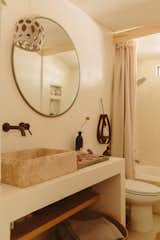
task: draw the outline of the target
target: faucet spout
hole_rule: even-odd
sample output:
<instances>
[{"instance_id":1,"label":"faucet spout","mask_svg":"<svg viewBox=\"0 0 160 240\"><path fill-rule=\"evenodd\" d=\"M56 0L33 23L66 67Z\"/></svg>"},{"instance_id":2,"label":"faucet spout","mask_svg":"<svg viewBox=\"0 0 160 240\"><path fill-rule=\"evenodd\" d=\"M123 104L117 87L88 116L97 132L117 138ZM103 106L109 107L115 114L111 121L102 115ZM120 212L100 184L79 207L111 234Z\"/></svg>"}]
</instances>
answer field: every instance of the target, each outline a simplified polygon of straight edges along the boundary
<instances>
[{"instance_id":1,"label":"faucet spout","mask_svg":"<svg viewBox=\"0 0 160 240\"><path fill-rule=\"evenodd\" d=\"M26 136L25 129L23 126L19 126L19 130L20 130L22 136Z\"/></svg>"}]
</instances>

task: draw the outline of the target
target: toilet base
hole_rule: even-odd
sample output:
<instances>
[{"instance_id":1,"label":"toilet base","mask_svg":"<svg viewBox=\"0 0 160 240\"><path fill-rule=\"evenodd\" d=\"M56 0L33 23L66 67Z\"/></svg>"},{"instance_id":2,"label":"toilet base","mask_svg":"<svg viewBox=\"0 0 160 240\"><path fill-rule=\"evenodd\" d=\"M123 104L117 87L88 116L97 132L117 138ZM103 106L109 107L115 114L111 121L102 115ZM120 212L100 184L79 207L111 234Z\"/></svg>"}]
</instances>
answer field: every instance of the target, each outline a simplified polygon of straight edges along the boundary
<instances>
[{"instance_id":1,"label":"toilet base","mask_svg":"<svg viewBox=\"0 0 160 240\"><path fill-rule=\"evenodd\" d=\"M152 230L153 226L153 220L152 205L148 205L144 206L140 205L134 205L132 202L131 209L131 228L133 231L142 232L148 232Z\"/></svg>"}]
</instances>

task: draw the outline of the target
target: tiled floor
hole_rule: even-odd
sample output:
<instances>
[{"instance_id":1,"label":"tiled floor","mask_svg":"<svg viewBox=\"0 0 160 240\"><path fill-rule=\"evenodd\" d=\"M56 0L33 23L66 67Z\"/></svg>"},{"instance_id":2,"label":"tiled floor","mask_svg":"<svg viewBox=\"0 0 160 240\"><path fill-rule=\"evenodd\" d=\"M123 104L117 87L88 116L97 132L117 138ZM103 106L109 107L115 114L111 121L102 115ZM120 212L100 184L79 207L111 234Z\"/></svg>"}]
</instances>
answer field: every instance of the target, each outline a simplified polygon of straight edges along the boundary
<instances>
[{"instance_id":1,"label":"tiled floor","mask_svg":"<svg viewBox=\"0 0 160 240\"><path fill-rule=\"evenodd\" d=\"M157 233L160 232L160 216L156 215L154 215L154 227L152 232L146 233L138 233L130 231L129 232L129 236L128 240L155 240L156 238Z\"/></svg>"}]
</instances>

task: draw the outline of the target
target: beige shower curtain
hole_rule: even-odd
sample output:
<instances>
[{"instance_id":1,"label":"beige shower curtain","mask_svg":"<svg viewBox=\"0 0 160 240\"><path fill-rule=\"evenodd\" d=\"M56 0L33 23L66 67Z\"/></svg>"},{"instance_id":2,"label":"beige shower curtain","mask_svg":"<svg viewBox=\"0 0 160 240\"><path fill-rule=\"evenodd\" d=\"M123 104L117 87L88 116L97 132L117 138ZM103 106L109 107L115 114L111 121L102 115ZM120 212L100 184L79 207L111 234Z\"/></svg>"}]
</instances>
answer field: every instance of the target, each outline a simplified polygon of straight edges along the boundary
<instances>
[{"instance_id":1,"label":"beige shower curtain","mask_svg":"<svg viewBox=\"0 0 160 240\"><path fill-rule=\"evenodd\" d=\"M113 82L113 90L112 94L113 98L112 105L112 142L111 151L113 156L121 157L125 157L126 163L126 178L133 178L134 174L133 153L134 155L133 146L133 134L134 114L135 92L135 88L136 62L135 45L134 41L128 41L128 42L116 44L115 55L114 73Z\"/></svg>"}]
</instances>

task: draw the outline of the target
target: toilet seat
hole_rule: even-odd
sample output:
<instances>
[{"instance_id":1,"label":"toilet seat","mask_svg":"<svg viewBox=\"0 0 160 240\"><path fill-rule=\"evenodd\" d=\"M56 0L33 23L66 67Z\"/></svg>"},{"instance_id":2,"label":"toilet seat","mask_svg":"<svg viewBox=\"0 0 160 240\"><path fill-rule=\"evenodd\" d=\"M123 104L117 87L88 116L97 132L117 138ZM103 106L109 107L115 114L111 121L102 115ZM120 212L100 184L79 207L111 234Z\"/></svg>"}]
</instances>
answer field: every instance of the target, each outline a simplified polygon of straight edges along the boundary
<instances>
[{"instance_id":1,"label":"toilet seat","mask_svg":"<svg viewBox=\"0 0 160 240\"><path fill-rule=\"evenodd\" d=\"M159 196L160 194L160 187L154 185L149 183L139 181L135 180L128 180L127 178L126 183L126 193L133 194L133 195L150 196Z\"/></svg>"}]
</instances>

